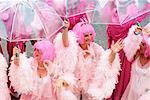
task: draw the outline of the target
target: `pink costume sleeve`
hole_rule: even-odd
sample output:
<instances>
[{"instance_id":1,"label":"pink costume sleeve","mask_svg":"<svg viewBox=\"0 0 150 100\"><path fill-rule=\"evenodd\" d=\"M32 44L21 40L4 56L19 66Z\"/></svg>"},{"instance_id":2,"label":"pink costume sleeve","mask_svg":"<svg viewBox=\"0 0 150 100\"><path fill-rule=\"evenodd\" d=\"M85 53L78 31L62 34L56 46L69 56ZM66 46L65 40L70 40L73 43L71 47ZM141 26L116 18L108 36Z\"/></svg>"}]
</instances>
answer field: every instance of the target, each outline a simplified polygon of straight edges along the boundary
<instances>
[{"instance_id":1,"label":"pink costume sleeve","mask_svg":"<svg viewBox=\"0 0 150 100\"><path fill-rule=\"evenodd\" d=\"M139 48L140 48L140 44L142 40L142 36L139 34L140 35L135 35L134 32L137 27L135 24L134 26L132 26L129 30L129 32L127 36L124 40L124 48L123 49L128 60L131 61L132 61L134 56Z\"/></svg>"},{"instance_id":2,"label":"pink costume sleeve","mask_svg":"<svg viewBox=\"0 0 150 100\"><path fill-rule=\"evenodd\" d=\"M74 33L71 31L68 32L69 43L69 47L64 47L62 40L62 33L58 33L58 34L55 39L54 41L56 56L56 58L54 62L55 64L55 72L54 77L56 77L56 79L62 79L66 81L69 85L70 88L72 88L76 85L76 79L74 73L77 61L77 42L76 42L77 40ZM64 95L65 96L70 94L65 94L68 93L70 93L66 91L60 92L61 93L65 93ZM73 89L69 89L71 90L72 90ZM71 93L71 91L70 92Z\"/></svg>"},{"instance_id":3,"label":"pink costume sleeve","mask_svg":"<svg viewBox=\"0 0 150 100\"><path fill-rule=\"evenodd\" d=\"M120 59L118 54L116 54L115 58L112 64L109 63L109 56L111 52L112 51L108 49L108 50L105 51L101 54L103 54L100 59L98 63L94 78L93 79L93 80L89 87L88 92L91 96L92 99L97 100L101 100L105 98L109 98L112 94L113 90L115 89L115 85L118 81L118 76L120 69Z\"/></svg>"},{"instance_id":4,"label":"pink costume sleeve","mask_svg":"<svg viewBox=\"0 0 150 100\"><path fill-rule=\"evenodd\" d=\"M6 60L0 52L0 62L1 60L0 65L0 96L2 100L11 100L10 96L9 92L10 94L10 92L7 85L8 79L7 74L7 70L8 66Z\"/></svg>"},{"instance_id":5,"label":"pink costume sleeve","mask_svg":"<svg viewBox=\"0 0 150 100\"><path fill-rule=\"evenodd\" d=\"M32 78L33 74L31 66L31 59L29 59L27 58L25 53L21 54L20 52L20 59L19 66L16 66L13 61L14 56L13 58L12 56L12 60L11 65L9 69L9 75L11 83L11 86L13 86L15 90L16 91L20 94L29 94L27 93L31 92L32 88L33 80Z\"/></svg>"}]
</instances>

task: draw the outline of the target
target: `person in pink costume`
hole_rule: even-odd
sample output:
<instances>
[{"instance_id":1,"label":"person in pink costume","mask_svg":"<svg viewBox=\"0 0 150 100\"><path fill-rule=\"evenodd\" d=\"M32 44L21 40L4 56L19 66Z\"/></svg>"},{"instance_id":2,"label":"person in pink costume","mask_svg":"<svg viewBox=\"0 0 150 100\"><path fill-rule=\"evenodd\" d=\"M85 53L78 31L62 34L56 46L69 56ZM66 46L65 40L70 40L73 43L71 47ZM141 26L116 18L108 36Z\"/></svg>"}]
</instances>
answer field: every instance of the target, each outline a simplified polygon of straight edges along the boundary
<instances>
[{"instance_id":1,"label":"person in pink costume","mask_svg":"<svg viewBox=\"0 0 150 100\"><path fill-rule=\"evenodd\" d=\"M10 70L9 73L11 84L12 87L14 87L15 91L21 94L21 100L66 100L77 100L74 98L76 98L70 90L69 91L70 85L70 81L66 76L59 76L58 78L57 69L58 71L59 66L57 62L59 61L55 60L55 51L54 46L51 42L46 40L41 40L43 41L36 42L34 45L34 57L28 58L27 58L25 53L20 53L20 49L19 49L15 47L14 50L11 65L9 69ZM58 72L58 73L62 73L60 72ZM63 84L60 83L63 82Z\"/></svg>"},{"instance_id":2,"label":"person in pink costume","mask_svg":"<svg viewBox=\"0 0 150 100\"><path fill-rule=\"evenodd\" d=\"M25 53L20 53L20 49L14 47L13 51L13 55L11 65L9 69L9 75L11 83L11 86L13 86L16 92L17 91L20 95L21 93L21 100L55 100L56 98L55 93L54 95L53 88L52 79L54 67L52 62L53 62L55 56L53 44L50 42L46 40L41 41L37 42L34 45L34 57L28 58L27 58Z\"/></svg>"},{"instance_id":3,"label":"person in pink costume","mask_svg":"<svg viewBox=\"0 0 150 100\"><path fill-rule=\"evenodd\" d=\"M0 63L0 96L2 100L11 100L10 93L9 89L8 88L7 81L8 83L7 71L8 65L5 58L4 57L0 52L0 58L1 62Z\"/></svg>"},{"instance_id":4,"label":"person in pink costume","mask_svg":"<svg viewBox=\"0 0 150 100\"><path fill-rule=\"evenodd\" d=\"M54 41L55 47L56 52L58 52L64 56L57 56L56 54L56 59L59 59L60 63L64 63L63 61L65 61L64 66L61 66L62 72L62 74L67 73L71 73L72 77L71 81L74 77L75 79L74 80L76 84L73 89L74 93L77 97L77 100L100 100L100 99L109 97L114 89L117 82L117 76L120 69L120 66L119 57L117 53L118 52L123 48L123 45L122 40L117 41L115 44L113 43L110 49L106 51L100 46L94 42L94 38L96 34L94 30L93 26L88 23L87 20L83 19L82 22L77 23L74 27L73 30L68 31L69 24L66 20L65 23L63 33L59 33L56 37ZM101 92L107 87L109 87L103 92ZM100 77L97 77L98 72L99 74ZM73 86L73 81L71 82L70 80L70 82ZM107 85L104 84L107 83ZM95 91L97 92L92 92Z\"/></svg>"},{"instance_id":5,"label":"person in pink costume","mask_svg":"<svg viewBox=\"0 0 150 100\"><path fill-rule=\"evenodd\" d=\"M149 100L150 98L150 37L148 35L149 32L148 31L150 28L148 24L145 28L142 28L136 25L133 25L130 29L128 35L125 39L124 42L125 44L124 51L126 55L128 60L132 62L131 73L131 77L128 85L121 99L122 100Z\"/></svg>"}]
</instances>

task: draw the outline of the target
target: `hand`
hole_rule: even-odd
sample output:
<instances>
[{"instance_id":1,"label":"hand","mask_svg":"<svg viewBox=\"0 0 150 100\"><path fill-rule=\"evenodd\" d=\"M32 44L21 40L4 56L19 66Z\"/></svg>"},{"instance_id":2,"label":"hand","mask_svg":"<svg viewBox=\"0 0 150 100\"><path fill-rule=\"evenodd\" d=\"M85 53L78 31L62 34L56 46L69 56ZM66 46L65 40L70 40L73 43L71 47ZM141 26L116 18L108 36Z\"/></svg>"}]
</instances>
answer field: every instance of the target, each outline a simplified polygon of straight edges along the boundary
<instances>
[{"instance_id":1,"label":"hand","mask_svg":"<svg viewBox=\"0 0 150 100\"><path fill-rule=\"evenodd\" d=\"M63 29L68 29L70 25L70 22L69 24L68 19L64 19L63 24Z\"/></svg>"},{"instance_id":2,"label":"hand","mask_svg":"<svg viewBox=\"0 0 150 100\"><path fill-rule=\"evenodd\" d=\"M15 47L13 49L14 60L13 58L14 62L14 64L18 66L19 66L19 58L20 60L19 55L21 51L19 48Z\"/></svg>"},{"instance_id":3,"label":"hand","mask_svg":"<svg viewBox=\"0 0 150 100\"><path fill-rule=\"evenodd\" d=\"M43 64L45 65L43 66L48 66L52 65L52 62L47 60L44 60Z\"/></svg>"},{"instance_id":4,"label":"hand","mask_svg":"<svg viewBox=\"0 0 150 100\"><path fill-rule=\"evenodd\" d=\"M150 29L146 28L143 28L142 32L143 30L143 34L150 36Z\"/></svg>"},{"instance_id":5,"label":"hand","mask_svg":"<svg viewBox=\"0 0 150 100\"><path fill-rule=\"evenodd\" d=\"M56 86L59 90L61 87L68 87L68 83L64 80L62 79L60 79L56 81Z\"/></svg>"},{"instance_id":6,"label":"hand","mask_svg":"<svg viewBox=\"0 0 150 100\"><path fill-rule=\"evenodd\" d=\"M19 54L21 51L20 49L15 46L13 49L13 55Z\"/></svg>"},{"instance_id":7,"label":"hand","mask_svg":"<svg viewBox=\"0 0 150 100\"><path fill-rule=\"evenodd\" d=\"M117 53L122 49L123 49L124 46L123 39L119 39L115 44L114 41L112 42L111 49L113 53Z\"/></svg>"}]
</instances>

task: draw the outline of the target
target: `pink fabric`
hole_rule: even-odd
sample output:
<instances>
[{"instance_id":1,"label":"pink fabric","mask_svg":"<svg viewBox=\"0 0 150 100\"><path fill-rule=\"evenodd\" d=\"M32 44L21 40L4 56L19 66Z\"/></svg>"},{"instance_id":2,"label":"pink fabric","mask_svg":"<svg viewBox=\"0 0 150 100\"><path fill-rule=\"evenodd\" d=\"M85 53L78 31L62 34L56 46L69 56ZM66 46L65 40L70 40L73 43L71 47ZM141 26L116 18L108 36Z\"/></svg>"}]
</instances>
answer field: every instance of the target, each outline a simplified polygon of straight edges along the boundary
<instances>
[{"instance_id":1,"label":"pink fabric","mask_svg":"<svg viewBox=\"0 0 150 100\"><path fill-rule=\"evenodd\" d=\"M119 83L116 86L116 88L113 93L111 98L110 99L110 100L114 99L116 100L120 100L121 97L125 90L130 79L131 68L131 64L127 59L125 56L124 52L122 51L120 51L120 57L122 65L121 66L122 71L120 73L119 80L118 78ZM122 39L126 37L130 27L134 24L135 24L137 19L137 21L141 22L149 13L147 13L145 14L140 16L136 18L136 20L131 20L125 23L121 26L122 25L108 25L107 29L108 39L108 45L110 48L110 44L113 42L111 41L115 41L115 43L118 39L122 38Z\"/></svg>"}]
</instances>

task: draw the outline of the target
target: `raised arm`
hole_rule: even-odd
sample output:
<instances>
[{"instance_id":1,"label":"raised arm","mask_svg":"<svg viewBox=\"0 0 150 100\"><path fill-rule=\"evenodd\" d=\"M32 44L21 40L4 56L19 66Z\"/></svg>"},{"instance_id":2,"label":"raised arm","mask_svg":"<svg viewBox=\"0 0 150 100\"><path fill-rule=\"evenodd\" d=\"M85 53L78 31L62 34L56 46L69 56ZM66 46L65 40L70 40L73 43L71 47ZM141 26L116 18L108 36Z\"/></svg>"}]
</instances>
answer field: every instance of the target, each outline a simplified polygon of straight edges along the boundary
<instances>
[{"instance_id":1,"label":"raised arm","mask_svg":"<svg viewBox=\"0 0 150 100\"><path fill-rule=\"evenodd\" d=\"M63 28L62 35L62 39L64 47L68 47L69 46L68 35L68 29L70 24L66 18L63 23Z\"/></svg>"},{"instance_id":2,"label":"raised arm","mask_svg":"<svg viewBox=\"0 0 150 100\"><path fill-rule=\"evenodd\" d=\"M142 33L141 35L142 29L136 25L135 25L133 26L129 29L129 32L127 36L124 40L124 48L123 49L128 60L131 61L135 59L139 56L138 49L140 49L140 45L142 41Z\"/></svg>"},{"instance_id":3,"label":"raised arm","mask_svg":"<svg viewBox=\"0 0 150 100\"><path fill-rule=\"evenodd\" d=\"M114 42L112 43L111 48L111 52L109 56L109 63L113 63L113 62L115 58L116 53L117 53L122 49L123 49L124 46L123 41L124 40L120 39L114 44Z\"/></svg>"},{"instance_id":4,"label":"raised arm","mask_svg":"<svg viewBox=\"0 0 150 100\"><path fill-rule=\"evenodd\" d=\"M31 91L32 91L32 87L33 85L32 86L33 79L31 78L33 78L31 66L29 59L26 57L25 53L21 54L20 51L21 50L16 47L14 47L13 50L13 55L10 67L9 68L9 78L11 82L11 85L15 90L16 91L20 94L27 93Z\"/></svg>"},{"instance_id":5,"label":"raised arm","mask_svg":"<svg viewBox=\"0 0 150 100\"><path fill-rule=\"evenodd\" d=\"M21 50L19 48L15 47L13 49L13 61L16 66L19 66L20 56L20 54Z\"/></svg>"}]
</instances>

